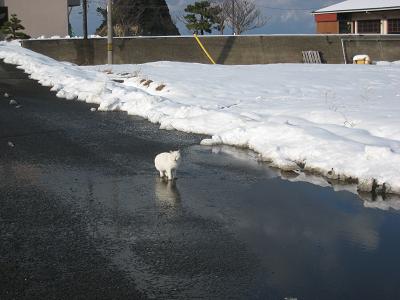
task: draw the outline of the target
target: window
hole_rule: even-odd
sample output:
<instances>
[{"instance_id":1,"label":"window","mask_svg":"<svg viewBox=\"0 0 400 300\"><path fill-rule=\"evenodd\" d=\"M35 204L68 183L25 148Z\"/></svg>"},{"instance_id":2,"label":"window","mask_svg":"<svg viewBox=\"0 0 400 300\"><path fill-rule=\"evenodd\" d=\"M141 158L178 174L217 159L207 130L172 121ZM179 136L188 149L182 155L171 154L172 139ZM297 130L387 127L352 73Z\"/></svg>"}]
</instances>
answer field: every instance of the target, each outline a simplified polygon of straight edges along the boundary
<instances>
[{"instance_id":1,"label":"window","mask_svg":"<svg viewBox=\"0 0 400 300\"><path fill-rule=\"evenodd\" d=\"M381 21L379 20L367 20L369 21L363 20L365 21L358 21L358 33L363 34L375 33L380 34L381 32Z\"/></svg>"},{"instance_id":2,"label":"window","mask_svg":"<svg viewBox=\"0 0 400 300\"><path fill-rule=\"evenodd\" d=\"M352 33L351 31L352 27L351 26L351 22L344 21L340 21L339 24L339 33L342 34L347 34Z\"/></svg>"},{"instance_id":3,"label":"window","mask_svg":"<svg viewBox=\"0 0 400 300\"><path fill-rule=\"evenodd\" d=\"M388 22L388 33L391 34L400 34L400 19L389 19Z\"/></svg>"}]
</instances>

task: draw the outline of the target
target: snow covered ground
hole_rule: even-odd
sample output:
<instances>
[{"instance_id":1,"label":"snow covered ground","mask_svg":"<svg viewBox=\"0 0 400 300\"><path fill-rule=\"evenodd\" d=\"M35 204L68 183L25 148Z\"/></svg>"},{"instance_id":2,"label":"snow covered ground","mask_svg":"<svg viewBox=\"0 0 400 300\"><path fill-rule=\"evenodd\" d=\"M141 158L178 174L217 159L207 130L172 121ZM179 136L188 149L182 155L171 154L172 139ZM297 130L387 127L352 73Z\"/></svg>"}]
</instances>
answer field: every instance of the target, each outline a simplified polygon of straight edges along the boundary
<instances>
[{"instance_id":1,"label":"snow covered ground","mask_svg":"<svg viewBox=\"0 0 400 300\"><path fill-rule=\"evenodd\" d=\"M9 63L17 64L34 79L58 92L59 97L99 104L101 110L123 110L161 124L161 128L206 134L212 137L201 142L205 145L225 144L252 149L258 153L261 159L285 170L301 170L311 171L336 180L357 180L359 189L365 191L384 189L388 193L400 193L400 64L360 65L313 65L291 64L240 66L207 65L169 62L161 62L137 65L79 67L68 63L62 63L12 44L4 44L0 44L0 57Z\"/></svg>"}]
</instances>

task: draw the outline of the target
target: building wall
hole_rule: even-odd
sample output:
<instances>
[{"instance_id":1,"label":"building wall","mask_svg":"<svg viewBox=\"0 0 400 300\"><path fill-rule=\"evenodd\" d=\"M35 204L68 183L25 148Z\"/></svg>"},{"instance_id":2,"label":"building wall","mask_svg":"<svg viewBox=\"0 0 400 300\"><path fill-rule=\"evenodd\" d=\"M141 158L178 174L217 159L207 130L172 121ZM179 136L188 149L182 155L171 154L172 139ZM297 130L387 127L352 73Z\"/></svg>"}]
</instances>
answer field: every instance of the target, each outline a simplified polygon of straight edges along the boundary
<instances>
[{"instance_id":1,"label":"building wall","mask_svg":"<svg viewBox=\"0 0 400 300\"><path fill-rule=\"evenodd\" d=\"M338 34L339 32L339 28L338 15L335 13L328 13L326 14L319 14L315 15L316 26L316 30L318 34Z\"/></svg>"},{"instance_id":2,"label":"building wall","mask_svg":"<svg viewBox=\"0 0 400 300\"><path fill-rule=\"evenodd\" d=\"M318 22L317 25L317 33L324 34L335 34L339 33L339 22L337 21L332 21L330 22Z\"/></svg>"},{"instance_id":3,"label":"building wall","mask_svg":"<svg viewBox=\"0 0 400 300\"><path fill-rule=\"evenodd\" d=\"M335 13L323 14L319 14L315 15L317 33L324 34L341 33L340 30L339 21L335 23L333 19L336 15L338 20L342 22L350 22L352 23L351 27L352 29L351 33L359 34L357 22L361 21L365 21L380 20L381 24L381 34L387 34L387 19L400 19L400 10L393 10L391 11L363 12L351 13L333 14Z\"/></svg>"},{"instance_id":4,"label":"building wall","mask_svg":"<svg viewBox=\"0 0 400 300\"><path fill-rule=\"evenodd\" d=\"M393 61L400 60L400 40L397 36L389 35L385 36L381 35L366 36L350 35L263 35L261 36L213 36L201 37L201 39L215 61L219 64L258 64L281 63L302 63L302 51L315 50L321 53L323 61L327 63L338 64L344 63L344 58L342 46L342 39L347 61L351 62L354 55L361 54L368 54L375 61L382 60ZM119 64L137 64L158 61L171 61L209 63L208 59L201 50L193 37L139 37L135 38L116 38L114 42L114 63ZM107 63L107 39L90 39L86 41L81 39L65 39L63 40L28 40L23 42L23 46L61 61L68 61L80 65L98 65Z\"/></svg>"},{"instance_id":5,"label":"building wall","mask_svg":"<svg viewBox=\"0 0 400 300\"><path fill-rule=\"evenodd\" d=\"M49 37L56 35L60 36L64 36L68 35L67 0L3 0L4 5L8 7L9 15L15 13L22 22L22 24L26 29L23 31L32 37L38 37L43 35Z\"/></svg>"},{"instance_id":6,"label":"building wall","mask_svg":"<svg viewBox=\"0 0 400 300\"><path fill-rule=\"evenodd\" d=\"M378 20L393 19L400 18L400 11L398 10L395 10L391 11L372 12L364 13L366 12L352 13L351 15L351 19L352 21L361 20L375 20L380 19Z\"/></svg>"}]
</instances>

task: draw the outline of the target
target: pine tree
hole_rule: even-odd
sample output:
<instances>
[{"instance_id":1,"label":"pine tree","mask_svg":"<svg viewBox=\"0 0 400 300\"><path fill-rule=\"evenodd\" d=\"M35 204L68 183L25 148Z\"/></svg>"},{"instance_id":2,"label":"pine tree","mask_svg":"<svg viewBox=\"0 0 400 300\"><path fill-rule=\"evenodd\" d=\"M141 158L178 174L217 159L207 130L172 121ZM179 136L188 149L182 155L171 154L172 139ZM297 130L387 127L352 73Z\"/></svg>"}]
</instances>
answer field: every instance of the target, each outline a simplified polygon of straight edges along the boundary
<instances>
[{"instance_id":1,"label":"pine tree","mask_svg":"<svg viewBox=\"0 0 400 300\"><path fill-rule=\"evenodd\" d=\"M219 13L218 7L213 7L209 1L200 1L193 4L194 5L189 5L185 8L185 12L187 13L184 17L185 22L187 28L195 34L199 34L204 35L205 32L210 33L212 32L213 27L216 22L216 17Z\"/></svg>"},{"instance_id":2,"label":"pine tree","mask_svg":"<svg viewBox=\"0 0 400 300\"><path fill-rule=\"evenodd\" d=\"M17 14L12 14L10 20L4 23L5 24L1 27L1 31L4 35L9 36L10 39L25 39L30 38L30 36L20 31L25 29L25 27L21 24L21 20L17 18Z\"/></svg>"},{"instance_id":3,"label":"pine tree","mask_svg":"<svg viewBox=\"0 0 400 300\"><path fill-rule=\"evenodd\" d=\"M113 0L113 24L114 34L118 36L143 35L148 36L171 35L179 35L179 32L175 24L173 23L166 0ZM103 6L96 9L98 13L103 19L102 23L96 31L97 34L102 35L107 35L107 11Z\"/></svg>"}]
</instances>

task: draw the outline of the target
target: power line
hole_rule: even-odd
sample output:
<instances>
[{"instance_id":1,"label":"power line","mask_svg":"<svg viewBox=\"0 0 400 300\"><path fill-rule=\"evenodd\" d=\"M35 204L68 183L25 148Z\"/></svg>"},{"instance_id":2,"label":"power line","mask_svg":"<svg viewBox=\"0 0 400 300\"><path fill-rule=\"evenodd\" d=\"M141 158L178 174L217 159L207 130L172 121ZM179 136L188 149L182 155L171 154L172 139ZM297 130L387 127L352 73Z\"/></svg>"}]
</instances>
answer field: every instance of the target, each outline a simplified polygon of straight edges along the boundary
<instances>
[{"instance_id":1,"label":"power line","mask_svg":"<svg viewBox=\"0 0 400 300\"><path fill-rule=\"evenodd\" d=\"M292 8L284 7L277 7L259 4L255 6L272 10L291 11L313 11L319 9L317 8L304 8L296 7ZM156 9L158 8L162 8L163 6L152 5L140 4L120 4L116 5L119 7L130 8L140 7L141 8L152 8ZM106 5L106 1L96 0L89 1L91 3L105 5Z\"/></svg>"},{"instance_id":2,"label":"power line","mask_svg":"<svg viewBox=\"0 0 400 300\"><path fill-rule=\"evenodd\" d=\"M313 11L319 8L288 8L278 7L274 7L262 5L257 5L260 7L261 7L273 10L291 11Z\"/></svg>"}]
</instances>

